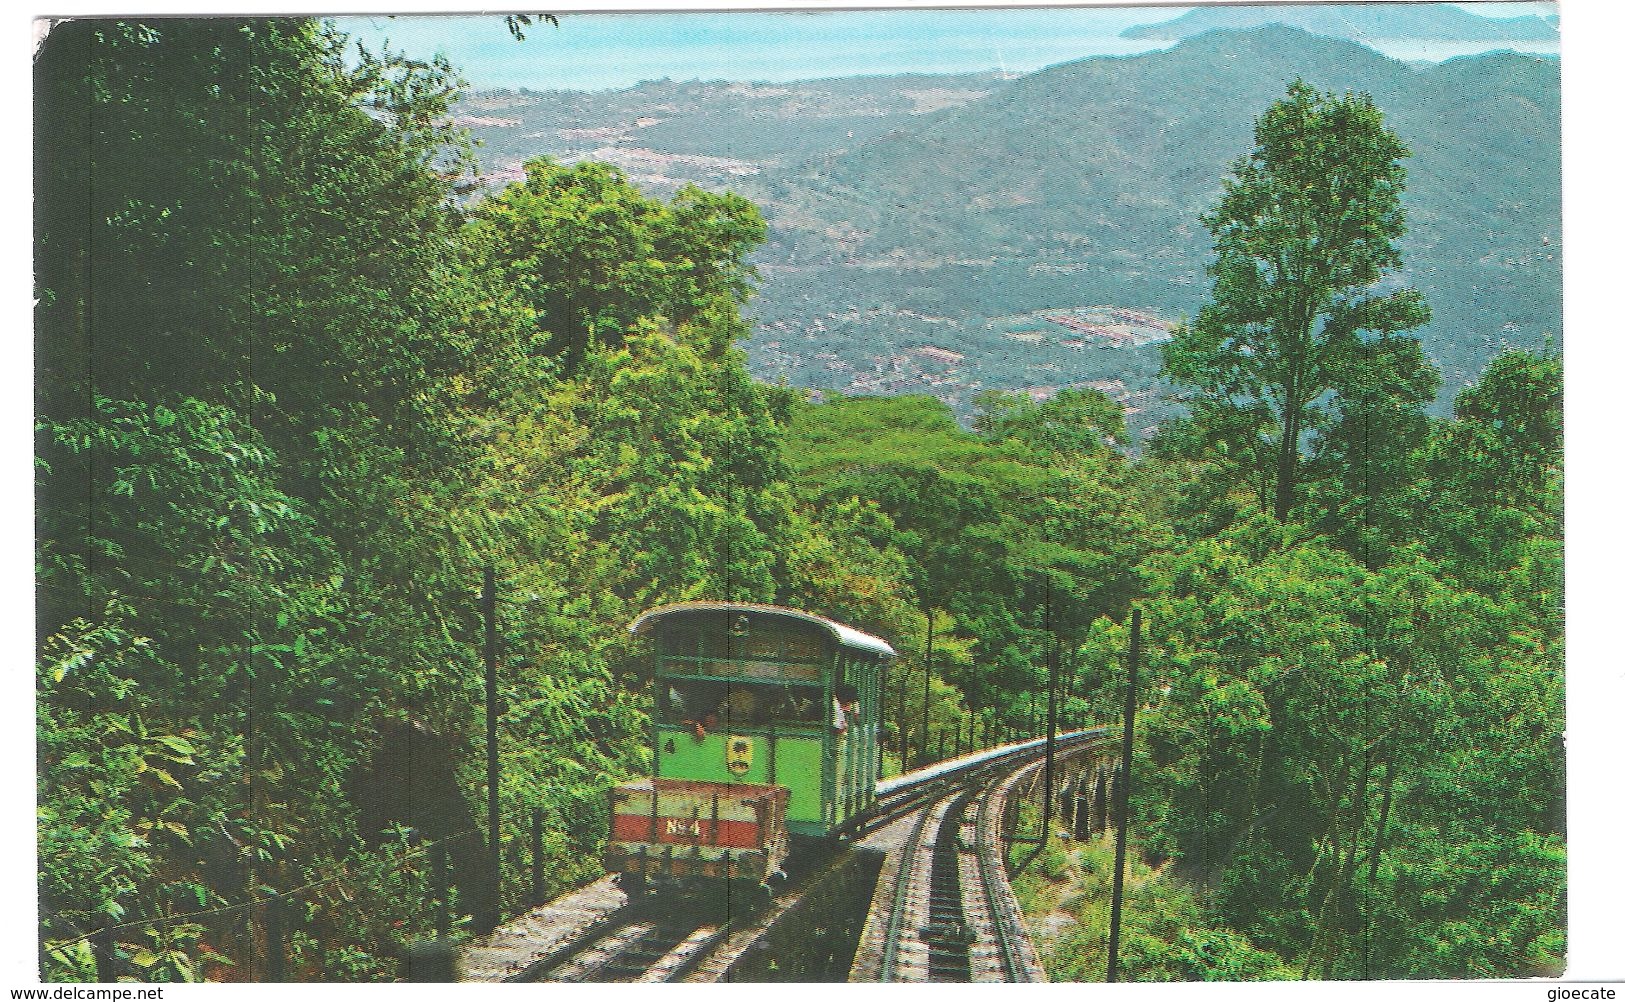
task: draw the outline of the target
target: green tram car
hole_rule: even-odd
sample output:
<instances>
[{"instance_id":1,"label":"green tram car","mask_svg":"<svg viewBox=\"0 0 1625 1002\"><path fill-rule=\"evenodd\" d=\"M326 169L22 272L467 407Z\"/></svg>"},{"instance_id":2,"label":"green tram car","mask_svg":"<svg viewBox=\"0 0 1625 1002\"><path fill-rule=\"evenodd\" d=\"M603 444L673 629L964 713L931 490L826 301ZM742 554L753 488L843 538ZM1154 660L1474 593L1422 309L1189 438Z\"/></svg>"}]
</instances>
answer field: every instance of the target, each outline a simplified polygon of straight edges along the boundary
<instances>
[{"instance_id":1,"label":"green tram car","mask_svg":"<svg viewBox=\"0 0 1625 1002\"><path fill-rule=\"evenodd\" d=\"M697 602L663 606L642 614L630 625L631 634L651 641L656 705L652 728L653 776L619 786L612 793L612 829L604 864L632 895L650 884L690 884L724 880L773 881L780 873L792 837L826 839L871 805L880 768L879 723L883 670L897 655L887 642L818 615L781 607L746 603Z\"/></svg>"}]
</instances>

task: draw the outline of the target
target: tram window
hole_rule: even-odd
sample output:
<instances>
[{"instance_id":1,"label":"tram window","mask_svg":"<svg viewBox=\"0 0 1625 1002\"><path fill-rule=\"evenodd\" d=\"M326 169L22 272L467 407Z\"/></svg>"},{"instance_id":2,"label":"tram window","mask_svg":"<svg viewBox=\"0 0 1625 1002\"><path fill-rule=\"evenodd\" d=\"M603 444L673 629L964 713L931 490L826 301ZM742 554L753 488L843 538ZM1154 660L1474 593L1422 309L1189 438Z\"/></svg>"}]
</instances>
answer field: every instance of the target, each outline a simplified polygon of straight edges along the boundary
<instances>
[{"instance_id":1,"label":"tram window","mask_svg":"<svg viewBox=\"0 0 1625 1002\"><path fill-rule=\"evenodd\" d=\"M764 700L764 723L815 725L822 722L821 689L811 686L781 685L762 685Z\"/></svg>"},{"instance_id":2,"label":"tram window","mask_svg":"<svg viewBox=\"0 0 1625 1002\"><path fill-rule=\"evenodd\" d=\"M704 723L707 717L715 718L717 709L726 694L726 686L721 683L676 679L664 680L662 720L669 724L679 724Z\"/></svg>"},{"instance_id":3,"label":"tram window","mask_svg":"<svg viewBox=\"0 0 1625 1002\"><path fill-rule=\"evenodd\" d=\"M818 725L822 720L821 690L814 686L777 683L727 683L667 678L663 683L661 718L667 724L682 725L763 727L777 725Z\"/></svg>"},{"instance_id":4,"label":"tram window","mask_svg":"<svg viewBox=\"0 0 1625 1002\"><path fill-rule=\"evenodd\" d=\"M702 655L701 630L690 624L683 624L668 628L662 637L666 654L691 657Z\"/></svg>"},{"instance_id":5,"label":"tram window","mask_svg":"<svg viewBox=\"0 0 1625 1002\"><path fill-rule=\"evenodd\" d=\"M808 662L817 661L824 656L824 640L821 634L800 624L787 624L760 617L718 615L703 618L687 619L665 625L657 637L662 654L670 657Z\"/></svg>"}]
</instances>

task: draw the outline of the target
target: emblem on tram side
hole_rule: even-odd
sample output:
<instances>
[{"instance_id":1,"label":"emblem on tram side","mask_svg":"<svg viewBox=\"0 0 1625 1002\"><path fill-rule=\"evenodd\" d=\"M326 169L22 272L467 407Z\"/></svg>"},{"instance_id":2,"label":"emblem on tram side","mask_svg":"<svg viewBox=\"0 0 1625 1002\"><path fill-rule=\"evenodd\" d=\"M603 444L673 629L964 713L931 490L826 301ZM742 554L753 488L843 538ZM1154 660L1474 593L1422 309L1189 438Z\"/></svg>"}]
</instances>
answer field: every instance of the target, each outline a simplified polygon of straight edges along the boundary
<instances>
[{"instance_id":1,"label":"emblem on tram side","mask_svg":"<svg viewBox=\"0 0 1625 1002\"><path fill-rule=\"evenodd\" d=\"M751 738L731 736L727 739L726 748L726 762L728 770L735 775L742 776L748 772L751 765L753 753L753 742Z\"/></svg>"}]
</instances>

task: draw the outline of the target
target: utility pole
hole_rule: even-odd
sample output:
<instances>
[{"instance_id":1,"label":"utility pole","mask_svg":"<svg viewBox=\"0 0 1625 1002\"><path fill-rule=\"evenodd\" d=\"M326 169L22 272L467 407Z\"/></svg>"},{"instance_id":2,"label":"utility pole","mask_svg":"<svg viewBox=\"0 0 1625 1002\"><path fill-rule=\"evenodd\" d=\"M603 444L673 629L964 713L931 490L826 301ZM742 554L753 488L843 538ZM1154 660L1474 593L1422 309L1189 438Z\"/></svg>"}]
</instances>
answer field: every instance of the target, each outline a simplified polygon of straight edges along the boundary
<instances>
[{"instance_id":1,"label":"utility pole","mask_svg":"<svg viewBox=\"0 0 1625 1002\"><path fill-rule=\"evenodd\" d=\"M906 664L899 662L897 704L896 716L897 720L899 764L899 773L906 773L908 769L909 746L906 707L906 698L908 675Z\"/></svg>"},{"instance_id":2,"label":"utility pole","mask_svg":"<svg viewBox=\"0 0 1625 1002\"><path fill-rule=\"evenodd\" d=\"M491 893L480 924L486 931L493 930L500 920L501 864L499 809L499 772L497 734L498 700L497 695L497 647L495 573L493 566L484 570L483 609L485 624L484 654L486 674L485 680L486 768L488 811L488 843L490 855Z\"/></svg>"},{"instance_id":3,"label":"utility pole","mask_svg":"<svg viewBox=\"0 0 1625 1002\"><path fill-rule=\"evenodd\" d=\"M1141 611L1136 608L1132 613L1129 661L1124 713L1123 735L1119 781L1116 785L1117 837L1107 974L1106 981L1113 984L1117 981L1123 889L1126 861L1128 810L1133 747L1133 730L1137 697L1136 693L1141 641Z\"/></svg>"},{"instance_id":4,"label":"utility pole","mask_svg":"<svg viewBox=\"0 0 1625 1002\"><path fill-rule=\"evenodd\" d=\"M922 687L922 714L920 728L918 762L924 762L929 754L929 729L930 685L932 661L934 652L934 608L927 608L928 616L926 646L924 661L924 683Z\"/></svg>"},{"instance_id":5,"label":"utility pole","mask_svg":"<svg viewBox=\"0 0 1625 1002\"><path fill-rule=\"evenodd\" d=\"M1044 627L1046 634L1047 649L1046 658L1048 693L1046 740L1045 747L1043 818L1040 844L1046 846L1049 834L1054 795L1054 781L1053 774L1056 737L1057 691L1056 643L1051 612L1051 578L1046 574L1045 581Z\"/></svg>"},{"instance_id":6,"label":"utility pole","mask_svg":"<svg viewBox=\"0 0 1625 1002\"><path fill-rule=\"evenodd\" d=\"M1066 712L1065 718L1069 729L1076 728L1078 724L1077 691L1077 669L1076 648L1069 649L1063 689Z\"/></svg>"},{"instance_id":7,"label":"utility pole","mask_svg":"<svg viewBox=\"0 0 1625 1002\"><path fill-rule=\"evenodd\" d=\"M880 748L878 776L884 777L884 758L886 717L887 705L890 696L887 686L888 682L887 665L882 661L879 674L877 742Z\"/></svg>"}]
</instances>

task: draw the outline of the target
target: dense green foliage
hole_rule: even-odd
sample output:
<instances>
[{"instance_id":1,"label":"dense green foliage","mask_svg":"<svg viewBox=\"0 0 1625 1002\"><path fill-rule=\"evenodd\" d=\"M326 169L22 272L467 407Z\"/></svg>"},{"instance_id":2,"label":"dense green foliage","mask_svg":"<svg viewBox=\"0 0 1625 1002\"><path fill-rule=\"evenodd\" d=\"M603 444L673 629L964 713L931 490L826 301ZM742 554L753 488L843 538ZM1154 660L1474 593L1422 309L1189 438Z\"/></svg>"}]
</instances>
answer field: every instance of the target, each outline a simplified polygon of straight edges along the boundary
<instances>
[{"instance_id":1,"label":"dense green foliage","mask_svg":"<svg viewBox=\"0 0 1625 1002\"><path fill-rule=\"evenodd\" d=\"M927 397L853 398L800 407L786 451L802 494L820 510L867 501L877 506L888 532L885 541L905 557L910 585L927 607L947 611L958 634L975 640L963 672L951 666L944 677L964 691L973 707L1012 713L1042 682L1046 658L1045 604L1062 644L1079 639L1097 616L1121 613L1137 588L1132 567L1157 536L1132 503L1127 460L1102 442L1121 427L1121 415L1094 397L1069 393L1037 406L991 395L984 422L994 433L980 436L960 430L946 406Z\"/></svg>"},{"instance_id":2,"label":"dense green foliage","mask_svg":"<svg viewBox=\"0 0 1625 1002\"><path fill-rule=\"evenodd\" d=\"M550 881L592 877L609 783L646 769L641 696L628 686L626 622L645 605L695 596L771 600L787 589L869 628L890 632L899 568L880 547L865 570L790 502L777 445L789 397L750 380L736 347L750 274L743 258L764 233L753 208L739 198L684 190L667 204L642 195L611 167L532 164L526 183L470 206L466 136L444 124L456 81L447 66L367 53L347 62L343 38L308 20L71 22L54 29L38 62L40 345L38 401L41 891L52 976L85 977L85 933L111 917L125 959L147 978L262 977L262 945L245 930L152 920L180 910L211 911L300 887L297 964L306 977L371 978L392 974L394 943L429 923L424 852L388 833L403 824L414 841L454 836L454 880L465 908L493 893L479 875L483 743L476 594L484 565L501 583L506 906L521 900L529 813L544 812Z\"/></svg>"},{"instance_id":3,"label":"dense green foliage","mask_svg":"<svg viewBox=\"0 0 1625 1002\"><path fill-rule=\"evenodd\" d=\"M1278 956L1256 946L1245 936L1225 927L1198 888L1174 873L1170 866L1152 867L1136 859L1126 869L1119 963L1135 982L1283 980L1297 975ZM1109 957L1111 891L1115 853L1111 836L1083 844L1052 839L1012 883L1025 914L1038 922L1035 943L1051 981L1104 981Z\"/></svg>"},{"instance_id":4,"label":"dense green foliage","mask_svg":"<svg viewBox=\"0 0 1625 1002\"><path fill-rule=\"evenodd\" d=\"M282 891L295 978L388 979L398 944L433 928L435 878L424 843L450 838L454 911L513 910L528 896L528 819L542 817L546 878L555 890L595 876L610 784L647 770L646 697L626 623L650 604L696 598L772 601L820 612L890 639L903 654L887 689L888 760L926 761L967 742L1033 734L1045 683L1060 682L1062 724L1112 719L1130 606L1144 610L1150 654L1135 837L1168 876L1136 891L1130 978L1522 975L1559 965L1563 947L1561 365L1552 350L1501 354L1445 420L1424 414L1436 387L1414 341L1375 339L1331 391L1308 445L1302 502L1276 519L1268 509L1268 456L1247 411L1209 400L1131 458L1122 408L1095 390L978 395L973 432L931 397L812 399L751 378L739 347L763 220L746 200L686 188L661 201L609 166L532 160L513 186L471 198L467 138L447 126L451 69L387 53L346 60L344 39L306 19L59 24L38 59L37 337L39 883L46 976L85 980L94 970L85 935L110 919L127 973L150 980L263 978L266 895ZM484 726L477 591L485 567L497 576L504 881L482 876ZM1055 880L1101 869L1093 849L1033 871ZM1062 976L1094 976L1099 944L1086 936Z\"/></svg>"},{"instance_id":5,"label":"dense green foliage","mask_svg":"<svg viewBox=\"0 0 1625 1002\"><path fill-rule=\"evenodd\" d=\"M1423 308L1407 291L1368 294L1392 238L1397 191L1385 191L1365 228L1378 254L1353 253L1331 268L1351 268L1347 312L1330 297L1324 329L1347 341L1345 349L1293 364L1333 375L1300 399L1325 408L1315 434L1295 436L1310 449L1304 498L1295 508L1278 450L1259 444L1260 428L1280 428L1281 410L1258 407L1260 363L1282 361L1278 341L1235 355L1246 322L1265 326L1278 293L1254 281L1299 285L1286 298L1325 295L1324 271L1280 271L1312 224L1271 235L1276 209L1315 194L1267 198L1271 209L1237 204L1244 193L1263 194L1276 182L1257 176L1274 116L1307 122L1324 100L1296 85L1259 122L1259 148L1210 219L1218 244L1213 305L1169 351L1170 367L1206 391L1188 419L1160 436L1143 465L1149 481L1181 484L1170 506L1179 541L1141 564L1153 672L1136 802L1148 850L1206 889L1219 919L1290 962L1306 978L1473 977L1560 969L1564 922L1561 527L1561 367L1553 353L1505 352L1458 398L1455 421L1427 421L1422 411L1437 384L1414 341L1391 336L1392 323L1369 322L1392 305L1407 323ZM1122 648L1122 628L1115 625L1091 635L1082 656L1108 667ZM1399 178L1379 162L1366 179L1392 186ZM1395 145L1363 134L1392 165ZM1359 118L1375 110L1355 97L1344 109ZM1376 331L1369 341L1347 340L1361 326Z\"/></svg>"},{"instance_id":6,"label":"dense green foliage","mask_svg":"<svg viewBox=\"0 0 1625 1002\"><path fill-rule=\"evenodd\" d=\"M746 252L765 237L765 228L753 206L736 196L711 194L690 186L679 191L670 206L644 198L615 168L590 163L567 169L544 160L528 163L524 180L474 208L468 237L475 259L490 268L490 281L510 288L540 321L549 339L537 349L560 357L566 374L573 374L590 349L621 344L639 319L658 316L679 327L704 318L714 340L706 348L720 356L743 331L737 320L725 320L747 293L753 272L742 262Z\"/></svg>"},{"instance_id":7,"label":"dense green foliage","mask_svg":"<svg viewBox=\"0 0 1625 1002\"><path fill-rule=\"evenodd\" d=\"M447 68L386 54L345 67L342 39L309 22L179 20L151 24L81 21L55 27L38 62L38 452L43 900L47 940L71 938L105 916L128 920L237 902L261 887L296 885L337 864L361 833L344 788L365 757L367 722L392 709L417 707L436 724L456 713L470 660L460 639L468 619L444 593L469 572L453 555L414 544L442 527L435 513L400 503L421 490L423 472L456 456L440 393L469 345L447 243L458 222L446 207L468 162L464 142L439 124L455 82ZM151 976L195 976L197 967L165 962ZM114 879L83 879L107 865Z\"/></svg>"}]
</instances>

